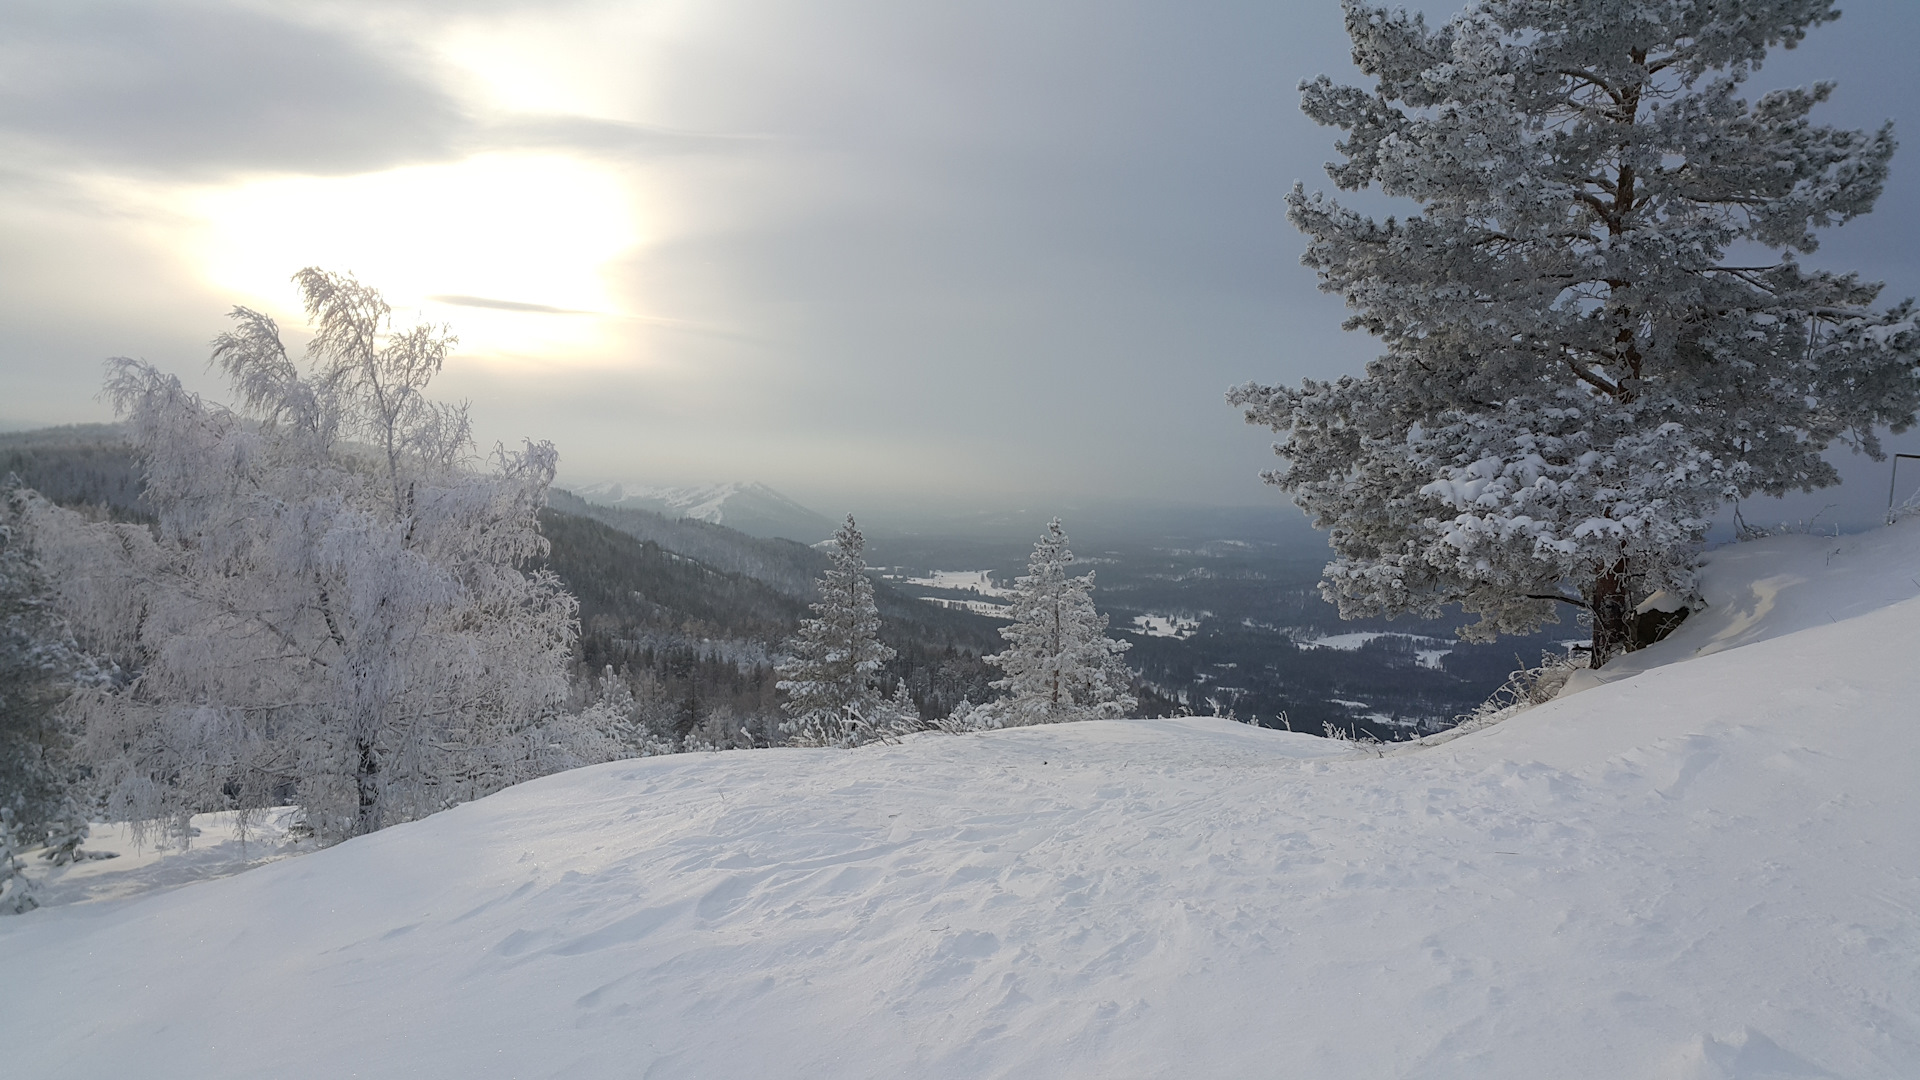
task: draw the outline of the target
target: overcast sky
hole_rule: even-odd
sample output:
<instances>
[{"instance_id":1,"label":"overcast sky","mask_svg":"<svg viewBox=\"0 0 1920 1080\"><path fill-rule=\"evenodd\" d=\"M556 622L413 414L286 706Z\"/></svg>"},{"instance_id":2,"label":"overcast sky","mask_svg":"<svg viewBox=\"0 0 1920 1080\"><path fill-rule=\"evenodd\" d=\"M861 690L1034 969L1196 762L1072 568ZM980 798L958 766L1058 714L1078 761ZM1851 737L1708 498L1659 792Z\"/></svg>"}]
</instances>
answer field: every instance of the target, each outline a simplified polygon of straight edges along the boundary
<instances>
[{"instance_id":1,"label":"overcast sky","mask_svg":"<svg viewBox=\"0 0 1920 1080\"><path fill-rule=\"evenodd\" d=\"M140 355L218 393L205 370L208 343L236 303L300 322L288 275L305 264L358 273L410 317L449 322L464 341L437 389L471 401L481 439L551 438L562 449L562 478L657 481L762 480L827 511L907 500L977 507L1098 498L1245 505L1279 498L1258 483L1271 435L1242 425L1221 398L1228 385L1359 371L1373 342L1340 332L1340 302L1317 293L1280 200L1295 178L1321 188L1334 136L1299 115L1295 84L1320 72L1355 80L1336 2L965 2L704 0L569 4L0 0L0 427L110 419L95 397L104 356ZM1920 3L1854 0L1842 20L1767 65L1757 87L1840 80L1824 119L1864 127L1892 117L1909 143L1920 138ZM1889 281L1889 298L1920 293L1920 143L1913 143L1874 216L1830 236L1816 261ZM1885 466L1857 472L1856 499L1885 502Z\"/></svg>"}]
</instances>

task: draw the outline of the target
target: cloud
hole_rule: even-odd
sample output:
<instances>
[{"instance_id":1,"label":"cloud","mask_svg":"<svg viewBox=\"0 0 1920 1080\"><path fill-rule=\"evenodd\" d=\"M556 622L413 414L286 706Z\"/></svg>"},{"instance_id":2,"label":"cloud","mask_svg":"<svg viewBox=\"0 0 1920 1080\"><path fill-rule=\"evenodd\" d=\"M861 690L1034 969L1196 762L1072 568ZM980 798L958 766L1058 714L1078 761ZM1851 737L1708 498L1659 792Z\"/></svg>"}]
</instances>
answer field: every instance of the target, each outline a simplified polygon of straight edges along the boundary
<instances>
[{"instance_id":1,"label":"cloud","mask_svg":"<svg viewBox=\"0 0 1920 1080\"><path fill-rule=\"evenodd\" d=\"M56 175L78 168L203 180L238 173L349 175L503 149L564 150L628 159L696 151L724 152L751 137L703 134L589 116L495 113L458 99L439 63L401 43L408 36L389 27L381 34L340 3L296 9L298 20L267 9L208 0L181 2L28 0L10 4L0 31L0 145L39 173Z\"/></svg>"},{"instance_id":2,"label":"cloud","mask_svg":"<svg viewBox=\"0 0 1920 1080\"><path fill-rule=\"evenodd\" d=\"M436 294L425 298L429 300L449 305L531 314L572 315L596 315L601 313L580 309L571 309L541 304L463 295Z\"/></svg>"},{"instance_id":3,"label":"cloud","mask_svg":"<svg viewBox=\"0 0 1920 1080\"><path fill-rule=\"evenodd\" d=\"M470 121L453 99L411 69L339 33L242 8L193 3L82 3L32 0L10 4L0 53L0 130L61 157L95 165L195 175L237 170L343 174L444 157Z\"/></svg>"},{"instance_id":4,"label":"cloud","mask_svg":"<svg viewBox=\"0 0 1920 1080\"><path fill-rule=\"evenodd\" d=\"M657 157L672 154L700 152L726 152L751 146L764 140L758 136L688 132L611 119L566 115L518 114L491 119L475 127L469 138L483 147L537 150L566 150L617 157Z\"/></svg>"}]
</instances>

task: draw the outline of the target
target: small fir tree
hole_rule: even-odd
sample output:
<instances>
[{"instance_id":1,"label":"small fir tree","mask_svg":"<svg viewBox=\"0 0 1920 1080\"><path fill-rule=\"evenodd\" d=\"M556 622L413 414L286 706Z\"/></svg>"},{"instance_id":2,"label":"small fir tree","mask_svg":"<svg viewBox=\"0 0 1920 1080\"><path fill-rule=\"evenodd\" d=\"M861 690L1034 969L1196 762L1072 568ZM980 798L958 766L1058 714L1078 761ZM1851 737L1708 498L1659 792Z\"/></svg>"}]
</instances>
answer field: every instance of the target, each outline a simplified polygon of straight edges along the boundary
<instances>
[{"instance_id":1,"label":"small fir tree","mask_svg":"<svg viewBox=\"0 0 1920 1080\"><path fill-rule=\"evenodd\" d=\"M782 728L796 744L818 746L852 746L883 737L887 732L876 678L895 651L878 641L879 617L864 559L864 540L851 514L834 536L829 568L819 583L819 600L810 606L816 617L803 620L798 634L786 643L790 656L778 666L778 688L788 696L782 707L790 718Z\"/></svg>"},{"instance_id":2,"label":"small fir tree","mask_svg":"<svg viewBox=\"0 0 1920 1080\"><path fill-rule=\"evenodd\" d=\"M1002 724L1010 726L1122 716L1137 703L1129 691L1133 675L1119 659L1131 644L1106 637L1108 617L1097 612L1093 602L1094 574L1072 577L1065 572L1073 557L1059 519L1054 519L1032 553L1027 574L1017 579L1011 624L1000 631L1010 648L985 660L1007 674L991 684L1009 695L998 710Z\"/></svg>"},{"instance_id":3,"label":"small fir tree","mask_svg":"<svg viewBox=\"0 0 1920 1080\"><path fill-rule=\"evenodd\" d=\"M894 693L888 703L886 711L889 715L889 722L898 732L907 733L924 729L928 726L922 719L919 706L913 699L907 680L903 677L896 684Z\"/></svg>"},{"instance_id":4,"label":"small fir tree","mask_svg":"<svg viewBox=\"0 0 1920 1080\"><path fill-rule=\"evenodd\" d=\"M1905 431L1920 404L1919 338L1912 301L1876 311L1877 284L1799 264L1816 246L1815 231L1868 213L1881 192L1895 144L1889 127L1869 134L1809 122L1832 85L1739 96L1770 48L1795 46L1810 28L1838 17L1831 0L1480 0L1437 30L1417 15L1345 0L1354 59L1373 87L1338 86L1323 76L1301 86L1307 114L1348 134L1329 173L1342 190L1370 188L1421 204L1420 215L1378 222L1295 186L1288 216L1311 240L1303 261L1356 312L1346 325L1379 336L1386 350L1361 377L1290 387L1247 385L1229 395L1253 422L1274 427L1286 465L1268 476L1332 535L1323 591L1348 616L1436 615L1448 603L1482 615L1469 638L1533 630L1570 604L1591 620L1593 665L1640 644L1634 609L1654 591L1694 594L1693 555L1725 500L1837 483L1822 453L1837 439L1879 458L1876 426Z\"/></svg>"}]
</instances>

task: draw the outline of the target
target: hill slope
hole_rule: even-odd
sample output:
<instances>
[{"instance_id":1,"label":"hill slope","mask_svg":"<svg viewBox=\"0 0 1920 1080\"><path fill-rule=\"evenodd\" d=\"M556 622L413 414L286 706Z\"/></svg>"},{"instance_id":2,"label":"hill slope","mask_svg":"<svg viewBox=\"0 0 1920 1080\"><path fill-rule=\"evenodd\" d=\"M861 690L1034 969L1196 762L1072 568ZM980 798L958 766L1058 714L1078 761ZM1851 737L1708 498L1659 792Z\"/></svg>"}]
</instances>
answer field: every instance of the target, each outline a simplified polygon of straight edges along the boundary
<instances>
[{"instance_id":1,"label":"hill slope","mask_svg":"<svg viewBox=\"0 0 1920 1080\"><path fill-rule=\"evenodd\" d=\"M687 487L647 487L612 483L581 486L576 492L588 501L616 509L633 509L654 512L673 519L687 518L726 526L756 537L783 538L810 544L830 538L838 524L823 514L802 505L763 484L738 482Z\"/></svg>"},{"instance_id":2,"label":"hill slope","mask_svg":"<svg viewBox=\"0 0 1920 1080\"><path fill-rule=\"evenodd\" d=\"M1731 1078L1920 1076L1920 737L1913 724L1920 601L1884 588L1882 601L1820 624L1602 684L1428 751L1397 757L1329 756L1340 744L1210 720L1113 721L957 737L925 736L863 751L767 750L617 763L536 781L423 821L228 878L137 899L48 909L0 922L0 969L17 989L1 1022L20 1076L1219 1077ZM1829 571L1878 579L1920 547L1920 523L1907 523L1837 570L1813 551L1779 557L1811 582Z\"/></svg>"}]
</instances>

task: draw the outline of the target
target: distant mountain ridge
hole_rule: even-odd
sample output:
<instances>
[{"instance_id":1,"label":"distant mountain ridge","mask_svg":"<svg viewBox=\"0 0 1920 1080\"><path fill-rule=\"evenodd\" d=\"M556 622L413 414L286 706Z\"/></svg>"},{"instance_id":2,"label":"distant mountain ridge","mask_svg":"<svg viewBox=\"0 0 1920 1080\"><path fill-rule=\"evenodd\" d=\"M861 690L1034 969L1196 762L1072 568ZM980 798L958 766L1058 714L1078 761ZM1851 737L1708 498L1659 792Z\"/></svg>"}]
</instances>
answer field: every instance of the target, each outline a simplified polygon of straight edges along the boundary
<instances>
[{"instance_id":1,"label":"distant mountain ridge","mask_svg":"<svg viewBox=\"0 0 1920 1080\"><path fill-rule=\"evenodd\" d=\"M757 537L791 539L808 545L825 539L834 532L837 522L759 482L737 482L680 487L668 487L605 483L575 486L570 489L585 501L617 509L644 510L672 518L689 518L731 528Z\"/></svg>"}]
</instances>

